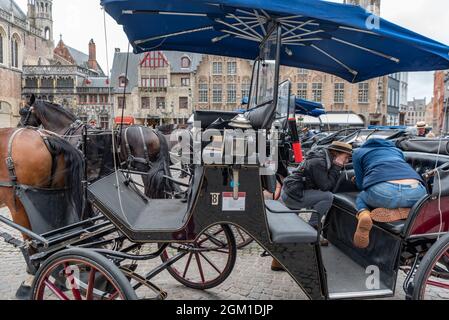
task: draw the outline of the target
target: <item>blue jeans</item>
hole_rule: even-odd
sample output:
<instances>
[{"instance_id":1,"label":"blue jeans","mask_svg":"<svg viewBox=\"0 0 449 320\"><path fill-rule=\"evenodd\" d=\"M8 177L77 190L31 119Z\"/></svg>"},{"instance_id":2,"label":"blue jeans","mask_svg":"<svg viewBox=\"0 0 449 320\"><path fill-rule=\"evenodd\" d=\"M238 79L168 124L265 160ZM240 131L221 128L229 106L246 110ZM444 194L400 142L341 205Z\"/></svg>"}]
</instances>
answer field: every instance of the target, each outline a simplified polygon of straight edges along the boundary
<instances>
[{"instance_id":1,"label":"blue jeans","mask_svg":"<svg viewBox=\"0 0 449 320\"><path fill-rule=\"evenodd\" d=\"M378 208L394 209L401 208L411 208L421 199L427 194L427 190L422 184L414 185L403 185L384 182L371 187L367 190L360 193L356 200L356 204L358 212Z\"/></svg>"}]
</instances>

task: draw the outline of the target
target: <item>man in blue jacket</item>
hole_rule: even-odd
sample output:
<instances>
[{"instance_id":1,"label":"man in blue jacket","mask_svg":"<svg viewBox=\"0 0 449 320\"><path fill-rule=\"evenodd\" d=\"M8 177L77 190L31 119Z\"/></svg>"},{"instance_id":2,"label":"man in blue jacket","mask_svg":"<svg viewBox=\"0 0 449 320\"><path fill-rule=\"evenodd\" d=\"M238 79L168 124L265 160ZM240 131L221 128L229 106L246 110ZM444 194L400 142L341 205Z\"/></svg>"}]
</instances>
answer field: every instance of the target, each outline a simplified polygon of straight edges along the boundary
<instances>
[{"instance_id":1,"label":"man in blue jacket","mask_svg":"<svg viewBox=\"0 0 449 320\"><path fill-rule=\"evenodd\" d=\"M406 219L410 209L421 199L427 194L422 178L406 161L403 152L399 149L390 141L379 139L370 139L363 146L355 151L353 155L353 162L357 187L362 191L357 198L356 203L358 214L358 226L354 236L354 245L359 248L367 248L369 245L369 234L373 225L373 220L380 222L391 222ZM376 209L372 213L371 209Z\"/></svg>"}]
</instances>

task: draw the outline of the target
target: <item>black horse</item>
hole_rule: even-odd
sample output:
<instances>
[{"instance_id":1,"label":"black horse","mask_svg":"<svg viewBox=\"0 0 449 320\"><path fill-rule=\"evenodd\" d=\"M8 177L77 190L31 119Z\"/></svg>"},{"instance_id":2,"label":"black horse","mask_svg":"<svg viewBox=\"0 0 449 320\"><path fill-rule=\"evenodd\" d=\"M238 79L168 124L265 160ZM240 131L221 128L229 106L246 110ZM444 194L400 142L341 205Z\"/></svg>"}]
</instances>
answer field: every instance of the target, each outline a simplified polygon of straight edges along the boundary
<instances>
[{"instance_id":1,"label":"black horse","mask_svg":"<svg viewBox=\"0 0 449 320\"><path fill-rule=\"evenodd\" d=\"M87 150L86 159L87 157L88 179L98 178L99 166L98 159L104 157L109 152L112 157L116 156L121 168L127 169L143 173L144 192L146 196L153 199L164 198L173 193L179 191L178 187L172 182L171 178L170 165L170 157L167 142L163 135L150 128L139 126L131 126L123 128L120 132L111 133L117 148L111 153L112 148L106 147L95 139L101 131L95 128L89 127L84 124L73 114L59 105L41 100L36 100L34 94L25 107L20 110L21 118L18 127L42 127L63 137L72 145L81 150ZM85 130L90 132L86 148L83 148Z\"/></svg>"}]
</instances>

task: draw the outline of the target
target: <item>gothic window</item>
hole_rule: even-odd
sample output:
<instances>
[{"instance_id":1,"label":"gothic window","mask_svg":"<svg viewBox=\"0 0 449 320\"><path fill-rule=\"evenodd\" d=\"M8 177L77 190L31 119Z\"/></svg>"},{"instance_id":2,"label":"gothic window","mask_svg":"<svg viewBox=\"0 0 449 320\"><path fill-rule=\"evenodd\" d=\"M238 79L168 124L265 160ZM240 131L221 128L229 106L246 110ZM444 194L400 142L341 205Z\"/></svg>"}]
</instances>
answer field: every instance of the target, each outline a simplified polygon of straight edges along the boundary
<instances>
[{"instance_id":1,"label":"gothic window","mask_svg":"<svg viewBox=\"0 0 449 320\"><path fill-rule=\"evenodd\" d=\"M202 103L207 103L208 101L208 84L206 83L200 83L199 86L199 102Z\"/></svg>"},{"instance_id":2,"label":"gothic window","mask_svg":"<svg viewBox=\"0 0 449 320\"><path fill-rule=\"evenodd\" d=\"M157 68L168 67L168 62L162 52L158 51L152 51L154 52L149 52L145 54L140 64L141 67L146 68L151 68L155 69Z\"/></svg>"},{"instance_id":3,"label":"gothic window","mask_svg":"<svg viewBox=\"0 0 449 320\"><path fill-rule=\"evenodd\" d=\"M32 88L36 89L38 87L38 83L37 78L26 78L25 81L25 87L28 88Z\"/></svg>"},{"instance_id":4,"label":"gothic window","mask_svg":"<svg viewBox=\"0 0 449 320\"><path fill-rule=\"evenodd\" d=\"M344 103L345 93L345 87L344 83L335 83L334 86L334 102L337 103Z\"/></svg>"},{"instance_id":5,"label":"gothic window","mask_svg":"<svg viewBox=\"0 0 449 320\"><path fill-rule=\"evenodd\" d=\"M57 87L60 88L73 88L74 86L74 81L73 79L68 77L69 78L58 78L57 81Z\"/></svg>"},{"instance_id":6,"label":"gothic window","mask_svg":"<svg viewBox=\"0 0 449 320\"><path fill-rule=\"evenodd\" d=\"M187 57L182 57L181 62L181 68L190 68L191 64L191 62L189 58Z\"/></svg>"},{"instance_id":7,"label":"gothic window","mask_svg":"<svg viewBox=\"0 0 449 320\"><path fill-rule=\"evenodd\" d=\"M298 75L308 75L309 71L307 69L301 68L299 68L297 69Z\"/></svg>"},{"instance_id":8,"label":"gothic window","mask_svg":"<svg viewBox=\"0 0 449 320\"><path fill-rule=\"evenodd\" d=\"M221 75L222 73L222 62L213 62L212 69L212 74L215 75Z\"/></svg>"},{"instance_id":9,"label":"gothic window","mask_svg":"<svg viewBox=\"0 0 449 320\"><path fill-rule=\"evenodd\" d=\"M11 40L11 66L14 68L19 68L19 41L17 37L15 36L13 36Z\"/></svg>"},{"instance_id":10,"label":"gothic window","mask_svg":"<svg viewBox=\"0 0 449 320\"><path fill-rule=\"evenodd\" d=\"M304 99L307 100L308 94L307 89L308 91L308 84L306 83L298 83L297 86L297 94L298 98Z\"/></svg>"},{"instance_id":11,"label":"gothic window","mask_svg":"<svg viewBox=\"0 0 449 320\"><path fill-rule=\"evenodd\" d=\"M246 98L245 97L249 98L250 92L251 81L248 79L244 79L242 82L241 88L242 94L242 98Z\"/></svg>"},{"instance_id":12,"label":"gothic window","mask_svg":"<svg viewBox=\"0 0 449 320\"><path fill-rule=\"evenodd\" d=\"M228 84L227 87L227 102L230 103L236 103L236 85L234 84Z\"/></svg>"},{"instance_id":13,"label":"gothic window","mask_svg":"<svg viewBox=\"0 0 449 320\"><path fill-rule=\"evenodd\" d=\"M358 102L361 103L368 103L369 101L369 84L366 82L362 82L364 83L359 83L358 88Z\"/></svg>"},{"instance_id":14,"label":"gothic window","mask_svg":"<svg viewBox=\"0 0 449 320\"><path fill-rule=\"evenodd\" d=\"M313 101L317 102L321 102L322 100L322 94L323 84L321 83L313 83L312 86L312 97Z\"/></svg>"},{"instance_id":15,"label":"gothic window","mask_svg":"<svg viewBox=\"0 0 449 320\"><path fill-rule=\"evenodd\" d=\"M50 89L48 88L53 88L54 86L53 78L42 78L41 81L41 88L45 88Z\"/></svg>"},{"instance_id":16,"label":"gothic window","mask_svg":"<svg viewBox=\"0 0 449 320\"><path fill-rule=\"evenodd\" d=\"M236 75L237 73L237 62L233 61L234 62L228 62L227 65L227 74L230 75Z\"/></svg>"},{"instance_id":17,"label":"gothic window","mask_svg":"<svg viewBox=\"0 0 449 320\"><path fill-rule=\"evenodd\" d=\"M3 54L4 48L3 49L4 34L3 36L2 31L0 28L0 64L4 64L4 52Z\"/></svg>"},{"instance_id":18,"label":"gothic window","mask_svg":"<svg viewBox=\"0 0 449 320\"><path fill-rule=\"evenodd\" d=\"M222 85L220 84L214 84L213 87L213 93L212 91L213 99L213 103L221 103L222 101Z\"/></svg>"}]
</instances>

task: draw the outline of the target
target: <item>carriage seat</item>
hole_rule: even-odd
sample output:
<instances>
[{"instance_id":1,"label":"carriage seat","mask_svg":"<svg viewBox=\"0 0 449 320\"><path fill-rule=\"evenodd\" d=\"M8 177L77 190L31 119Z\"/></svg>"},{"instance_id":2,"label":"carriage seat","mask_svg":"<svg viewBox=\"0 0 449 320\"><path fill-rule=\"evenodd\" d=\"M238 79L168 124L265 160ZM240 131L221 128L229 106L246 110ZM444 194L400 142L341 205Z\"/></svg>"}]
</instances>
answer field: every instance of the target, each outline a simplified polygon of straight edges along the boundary
<instances>
[{"instance_id":1,"label":"carriage seat","mask_svg":"<svg viewBox=\"0 0 449 320\"><path fill-rule=\"evenodd\" d=\"M342 193L335 194L334 199L334 206L344 210L355 215L357 214L356 205L356 199L358 195L358 192L348 192ZM396 235L400 235L405 227L406 221L396 221L398 222L386 223L374 223L377 225L387 231L391 233Z\"/></svg>"},{"instance_id":2,"label":"carriage seat","mask_svg":"<svg viewBox=\"0 0 449 320\"><path fill-rule=\"evenodd\" d=\"M268 210L270 208L274 211L282 211L286 212L291 211L281 203L277 201L269 201L269 205L267 208L267 214L268 224L272 239L273 242L279 244L308 243L316 243L318 239L318 232L295 213L274 213Z\"/></svg>"}]
</instances>

